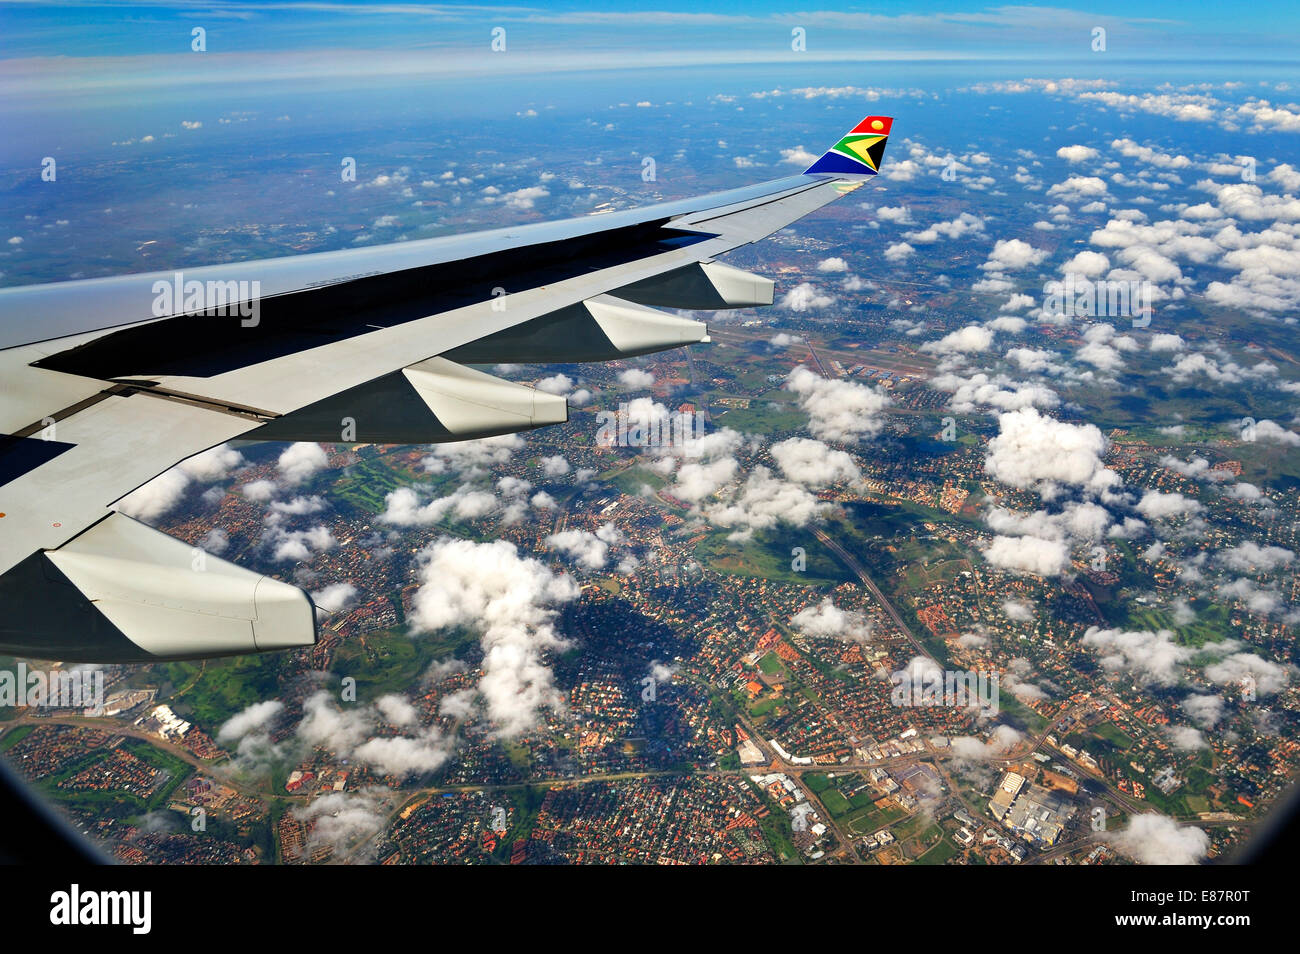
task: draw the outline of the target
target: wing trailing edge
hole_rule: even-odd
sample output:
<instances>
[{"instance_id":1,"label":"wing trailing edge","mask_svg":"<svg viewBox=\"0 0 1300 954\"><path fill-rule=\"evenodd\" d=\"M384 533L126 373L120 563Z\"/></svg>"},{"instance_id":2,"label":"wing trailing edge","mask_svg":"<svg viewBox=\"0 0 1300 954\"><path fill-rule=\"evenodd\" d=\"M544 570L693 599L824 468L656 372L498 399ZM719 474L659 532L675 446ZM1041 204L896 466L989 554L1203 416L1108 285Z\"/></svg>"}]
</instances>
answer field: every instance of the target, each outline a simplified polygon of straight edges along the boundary
<instances>
[{"instance_id":1,"label":"wing trailing edge","mask_svg":"<svg viewBox=\"0 0 1300 954\"><path fill-rule=\"evenodd\" d=\"M616 295L641 304L692 310L712 310L770 306L774 300L775 281L716 261L703 261L640 281L616 290Z\"/></svg>"},{"instance_id":2,"label":"wing trailing edge","mask_svg":"<svg viewBox=\"0 0 1300 954\"><path fill-rule=\"evenodd\" d=\"M119 513L113 513L55 551L38 551L0 578L0 594L7 609L0 631L6 650L42 659L126 663L214 657L311 646L316 640L315 608L302 589L232 564Z\"/></svg>"},{"instance_id":3,"label":"wing trailing edge","mask_svg":"<svg viewBox=\"0 0 1300 954\"><path fill-rule=\"evenodd\" d=\"M600 295L482 338L446 353L446 357L456 361L484 364L502 362L551 363L599 362L653 353L709 341L707 325L703 322L671 315L612 295Z\"/></svg>"},{"instance_id":4,"label":"wing trailing edge","mask_svg":"<svg viewBox=\"0 0 1300 954\"><path fill-rule=\"evenodd\" d=\"M504 380L441 357L434 357L339 393L291 413L272 419L255 432L257 439L287 441L319 441L341 443L424 444L454 442L528 430L565 422L569 418L566 398Z\"/></svg>"}]
</instances>

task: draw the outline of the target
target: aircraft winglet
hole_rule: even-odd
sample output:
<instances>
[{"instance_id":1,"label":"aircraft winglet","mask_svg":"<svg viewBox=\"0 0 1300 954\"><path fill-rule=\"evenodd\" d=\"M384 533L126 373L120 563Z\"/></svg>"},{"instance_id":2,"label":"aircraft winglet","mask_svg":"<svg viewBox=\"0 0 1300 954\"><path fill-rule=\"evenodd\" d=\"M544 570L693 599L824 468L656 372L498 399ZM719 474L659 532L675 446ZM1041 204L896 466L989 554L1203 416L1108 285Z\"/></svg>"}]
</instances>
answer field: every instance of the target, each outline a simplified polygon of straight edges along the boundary
<instances>
[{"instance_id":1,"label":"aircraft winglet","mask_svg":"<svg viewBox=\"0 0 1300 954\"><path fill-rule=\"evenodd\" d=\"M888 136L892 126L892 117L868 116L846 134L805 171L805 175L816 174L857 175L871 176L878 174Z\"/></svg>"}]
</instances>

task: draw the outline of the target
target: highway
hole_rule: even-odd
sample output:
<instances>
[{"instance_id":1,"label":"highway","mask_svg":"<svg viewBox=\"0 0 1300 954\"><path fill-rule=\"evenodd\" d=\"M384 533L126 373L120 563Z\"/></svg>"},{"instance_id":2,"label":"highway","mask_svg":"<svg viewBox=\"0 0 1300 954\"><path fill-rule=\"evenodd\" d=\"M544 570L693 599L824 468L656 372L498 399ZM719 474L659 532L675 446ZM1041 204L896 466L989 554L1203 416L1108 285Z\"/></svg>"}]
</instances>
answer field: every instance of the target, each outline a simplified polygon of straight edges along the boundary
<instances>
[{"instance_id":1,"label":"highway","mask_svg":"<svg viewBox=\"0 0 1300 954\"><path fill-rule=\"evenodd\" d=\"M814 528L814 535L829 549L855 574L874 597L900 631L912 644L919 654L937 663L932 655L915 636L894 606L880 590L857 560L820 528Z\"/></svg>"}]
</instances>

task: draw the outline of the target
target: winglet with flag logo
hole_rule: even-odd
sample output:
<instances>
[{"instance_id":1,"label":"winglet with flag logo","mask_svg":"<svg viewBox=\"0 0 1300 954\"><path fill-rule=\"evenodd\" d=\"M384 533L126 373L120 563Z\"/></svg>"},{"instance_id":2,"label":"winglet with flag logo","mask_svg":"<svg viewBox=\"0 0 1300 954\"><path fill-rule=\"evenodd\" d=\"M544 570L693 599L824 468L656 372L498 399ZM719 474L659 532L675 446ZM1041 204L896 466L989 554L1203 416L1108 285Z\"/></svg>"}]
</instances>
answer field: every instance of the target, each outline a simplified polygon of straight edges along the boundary
<instances>
[{"instance_id":1,"label":"winglet with flag logo","mask_svg":"<svg viewBox=\"0 0 1300 954\"><path fill-rule=\"evenodd\" d=\"M868 116L859 123L805 171L805 175L820 174L872 176L878 174L888 136L892 125L892 117Z\"/></svg>"}]
</instances>

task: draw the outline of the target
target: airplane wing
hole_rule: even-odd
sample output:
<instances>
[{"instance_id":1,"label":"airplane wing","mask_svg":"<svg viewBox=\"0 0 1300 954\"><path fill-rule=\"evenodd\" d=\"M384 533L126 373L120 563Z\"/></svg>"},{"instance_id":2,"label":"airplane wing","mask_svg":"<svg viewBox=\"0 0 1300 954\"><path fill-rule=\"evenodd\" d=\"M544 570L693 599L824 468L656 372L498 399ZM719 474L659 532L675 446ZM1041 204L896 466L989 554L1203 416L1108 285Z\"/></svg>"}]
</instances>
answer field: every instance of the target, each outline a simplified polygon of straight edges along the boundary
<instances>
[{"instance_id":1,"label":"airplane wing","mask_svg":"<svg viewBox=\"0 0 1300 954\"><path fill-rule=\"evenodd\" d=\"M304 590L216 558L112 509L113 503L182 460L232 439L343 442L346 417L353 442L439 443L521 431L567 420L566 399L473 370L472 364L603 361L709 341L706 325L657 308L709 310L772 304L774 282L720 263L716 257L771 234L853 189L878 170L892 119L867 116L803 174L702 197L578 219L389 245L219 266L0 290L0 606L0 652L64 661L131 662L210 657L306 646L315 642L315 609Z\"/></svg>"}]
</instances>

